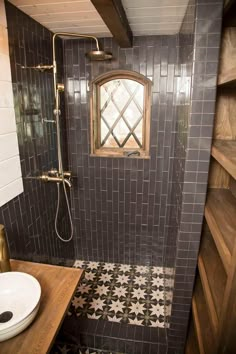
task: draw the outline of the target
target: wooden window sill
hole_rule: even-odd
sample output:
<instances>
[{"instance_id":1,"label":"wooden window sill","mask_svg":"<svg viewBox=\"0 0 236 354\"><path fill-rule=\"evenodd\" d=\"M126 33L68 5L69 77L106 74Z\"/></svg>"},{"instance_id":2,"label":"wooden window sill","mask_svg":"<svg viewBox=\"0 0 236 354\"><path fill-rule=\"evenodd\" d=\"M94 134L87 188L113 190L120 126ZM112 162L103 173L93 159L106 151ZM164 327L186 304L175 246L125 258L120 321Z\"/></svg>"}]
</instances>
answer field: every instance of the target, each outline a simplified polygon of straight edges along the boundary
<instances>
[{"instance_id":1,"label":"wooden window sill","mask_svg":"<svg viewBox=\"0 0 236 354\"><path fill-rule=\"evenodd\" d=\"M90 154L91 157L98 157L115 158L119 158L134 159L132 158L139 159L150 159L150 156L148 155L143 155L141 154L140 156L133 154L129 156L123 154L123 153L101 152L98 152Z\"/></svg>"}]
</instances>

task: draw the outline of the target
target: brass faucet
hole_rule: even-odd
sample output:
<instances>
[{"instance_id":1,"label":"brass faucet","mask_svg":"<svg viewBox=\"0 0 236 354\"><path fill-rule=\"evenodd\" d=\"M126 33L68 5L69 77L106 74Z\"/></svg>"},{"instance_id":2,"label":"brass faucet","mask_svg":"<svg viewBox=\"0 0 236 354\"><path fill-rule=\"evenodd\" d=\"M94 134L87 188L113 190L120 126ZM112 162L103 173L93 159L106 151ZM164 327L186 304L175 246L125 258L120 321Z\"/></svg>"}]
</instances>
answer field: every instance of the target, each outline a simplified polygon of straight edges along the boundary
<instances>
[{"instance_id":1,"label":"brass faucet","mask_svg":"<svg viewBox=\"0 0 236 354\"><path fill-rule=\"evenodd\" d=\"M7 242L5 232L4 226L0 224L0 273L2 272L6 272L11 271L10 260L9 251Z\"/></svg>"}]
</instances>

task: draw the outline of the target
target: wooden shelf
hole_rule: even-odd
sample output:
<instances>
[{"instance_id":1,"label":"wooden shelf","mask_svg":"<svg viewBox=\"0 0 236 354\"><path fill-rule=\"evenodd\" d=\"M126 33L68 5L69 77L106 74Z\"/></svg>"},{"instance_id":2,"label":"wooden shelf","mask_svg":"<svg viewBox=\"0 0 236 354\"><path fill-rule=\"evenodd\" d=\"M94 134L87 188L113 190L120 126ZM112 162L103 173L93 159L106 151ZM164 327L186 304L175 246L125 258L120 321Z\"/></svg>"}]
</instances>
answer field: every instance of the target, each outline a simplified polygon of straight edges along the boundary
<instances>
[{"instance_id":1,"label":"wooden shelf","mask_svg":"<svg viewBox=\"0 0 236 354\"><path fill-rule=\"evenodd\" d=\"M231 259L236 236L236 200L233 196L229 190L219 189L209 189L205 209L205 217L210 230L221 258L227 274L229 274L231 263Z\"/></svg>"},{"instance_id":2,"label":"wooden shelf","mask_svg":"<svg viewBox=\"0 0 236 354\"><path fill-rule=\"evenodd\" d=\"M193 322L192 320L190 323L189 329L189 333L188 338L186 344L185 350L185 354L201 354L199 350L197 338Z\"/></svg>"},{"instance_id":3,"label":"wooden shelf","mask_svg":"<svg viewBox=\"0 0 236 354\"><path fill-rule=\"evenodd\" d=\"M209 317L211 321L212 327L214 331L215 335L217 335L219 322L218 324L218 318L215 306L212 295L212 292L210 288L210 284L209 284L207 275L203 260L201 256L202 255L199 255L198 262L198 267L202 284L203 289L208 309L209 315Z\"/></svg>"},{"instance_id":4,"label":"wooden shelf","mask_svg":"<svg viewBox=\"0 0 236 354\"><path fill-rule=\"evenodd\" d=\"M198 314L197 308L196 301L195 297L193 297L192 302L192 308L193 318L195 330L196 335L198 344L198 346L200 354L207 354L204 349L203 342L201 334L201 327Z\"/></svg>"},{"instance_id":5,"label":"wooden shelf","mask_svg":"<svg viewBox=\"0 0 236 354\"><path fill-rule=\"evenodd\" d=\"M194 294L192 302L193 319L194 323L195 331L198 343L199 350L201 354L203 353L208 354L215 354L216 344L216 337L214 332L212 326L208 309L203 290L203 287L199 276L196 281Z\"/></svg>"},{"instance_id":6,"label":"wooden shelf","mask_svg":"<svg viewBox=\"0 0 236 354\"><path fill-rule=\"evenodd\" d=\"M218 79L218 86L225 85L229 86L230 87L235 87L236 85L236 68L233 68L228 71L223 73L220 73Z\"/></svg>"},{"instance_id":7,"label":"wooden shelf","mask_svg":"<svg viewBox=\"0 0 236 354\"><path fill-rule=\"evenodd\" d=\"M204 221L202 232L202 237L200 250L198 262L198 266L202 283L203 284L203 288L210 312L212 315L213 327L215 328L215 332L217 332L219 325L219 320L221 317L225 291L228 278L223 264L213 238L206 221Z\"/></svg>"},{"instance_id":8,"label":"wooden shelf","mask_svg":"<svg viewBox=\"0 0 236 354\"><path fill-rule=\"evenodd\" d=\"M214 140L211 153L214 158L218 161L220 165L222 165L227 172L235 179L236 179L236 141L230 140Z\"/></svg>"},{"instance_id":9,"label":"wooden shelf","mask_svg":"<svg viewBox=\"0 0 236 354\"><path fill-rule=\"evenodd\" d=\"M197 338L195 330L193 321L191 319L189 327L189 331L187 340L185 348L185 354L201 354L199 350Z\"/></svg>"}]
</instances>

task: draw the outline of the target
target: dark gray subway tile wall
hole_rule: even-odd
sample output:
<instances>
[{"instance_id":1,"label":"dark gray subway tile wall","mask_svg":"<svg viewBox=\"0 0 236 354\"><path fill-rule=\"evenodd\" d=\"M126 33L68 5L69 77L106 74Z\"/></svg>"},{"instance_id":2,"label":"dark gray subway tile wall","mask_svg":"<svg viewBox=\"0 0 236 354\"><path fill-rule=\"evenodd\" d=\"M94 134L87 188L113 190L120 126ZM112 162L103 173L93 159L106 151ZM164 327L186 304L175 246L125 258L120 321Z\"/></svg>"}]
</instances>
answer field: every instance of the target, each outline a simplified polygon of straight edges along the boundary
<instances>
[{"instance_id":1,"label":"dark gray subway tile wall","mask_svg":"<svg viewBox=\"0 0 236 354\"><path fill-rule=\"evenodd\" d=\"M73 217L76 230L75 237L76 257L86 260L105 261L135 264L162 265L164 252L165 234L168 224L172 201L171 196L174 156L175 131L176 127L175 114L175 90L179 74L177 69L178 51L178 36L150 36L148 37L135 37L133 48L127 49L120 49L112 38L100 39L105 50L113 52L114 58L111 62L91 62L85 58L85 53L95 47L92 42L81 40L64 40L64 56L67 102L66 100L70 168L75 176L76 182L73 189ZM152 102L150 152L150 160L131 158L116 158L94 157L90 156L90 121L89 102L90 96L89 85L94 78L103 73L115 69L124 69L137 71L152 80Z\"/></svg>"},{"instance_id":2,"label":"dark gray subway tile wall","mask_svg":"<svg viewBox=\"0 0 236 354\"><path fill-rule=\"evenodd\" d=\"M195 12L195 0L191 0L188 5L184 19L178 37L178 64L176 67L176 73L178 76L175 89L175 125L175 142L173 152L174 156L172 174L172 190L170 194L171 202L169 207L170 209L168 215L170 220L166 226L165 238L164 265L167 267L174 267L176 258L177 235L180 224L180 218L182 207L182 200L184 180L186 153L188 137L189 119L191 103L191 95L190 95L192 71L193 67L194 34Z\"/></svg>"},{"instance_id":3,"label":"dark gray subway tile wall","mask_svg":"<svg viewBox=\"0 0 236 354\"><path fill-rule=\"evenodd\" d=\"M192 292L195 276L204 209L207 185L215 107L216 85L220 43L223 0L216 1L212 0L196 0L196 4L193 46L193 54L180 58L180 64L188 66L187 76L191 72L191 103L187 123L184 128L177 133L179 149L182 155L184 163L181 180L182 202L179 217L179 229L176 246L175 280L172 313L168 336L169 354L182 354L185 340L191 304ZM184 53L191 37L185 33L188 20L186 17L180 33L180 53ZM186 135L186 139L181 139L182 134Z\"/></svg>"},{"instance_id":4,"label":"dark gray subway tile wall","mask_svg":"<svg viewBox=\"0 0 236 354\"><path fill-rule=\"evenodd\" d=\"M179 36L167 36L138 37L134 39L134 48L121 50L110 37L101 40L105 49L113 52L115 58L112 62L90 63L83 54L95 47L91 42L80 40L65 40L64 45L64 68L66 88L66 125L63 130L67 129L69 163L75 177L72 197L73 215L75 226L75 257L83 259L124 263L174 266L176 271L172 318L168 333L169 353L182 353L186 333L200 237L209 162L211 138L214 114L215 91L220 37L222 1L206 0L196 0L196 7L189 8ZM23 176L35 175L54 166L56 162L56 138L53 126L42 125L39 116L26 115L26 107L39 108L43 117L51 117L53 106L52 74L22 70L21 65L36 65L41 62L51 64L51 33L7 2L7 12L11 53L11 62L18 134ZM113 69L131 69L143 74L153 80L151 130L151 160L127 158L102 158L90 156L89 105L89 82L99 74ZM49 262L56 258L74 258L74 243L64 244L57 240L54 230L54 218L56 206L56 190L54 185L44 185L36 181L24 180L24 193L0 208L0 222L6 225L11 257ZM191 79L191 96L186 95L179 84ZM192 21L194 12L196 21L193 32L185 29ZM64 226L68 231L69 225L65 219ZM190 5L195 5L195 1L191 1ZM66 144L63 150L66 156Z\"/></svg>"},{"instance_id":5,"label":"dark gray subway tile wall","mask_svg":"<svg viewBox=\"0 0 236 354\"><path fill-rule=\"evenodd\" d=\"M36 180L24 179L28 176L36 176L57 166L56 133L54 124L42 124L42 118L53 119L53 113L54 103L52 73L41 73L29 69L25 70L20 67L52 63L52 48L51 44L52 34L44 27L20 11L10 3L6 2L6 9L8 28L11 67L16 118L20 157L24 184L24 192L0 208L0 223L5 224L11 257L26 260L33 260L41 262L57 262L60 258L74 259L74 249L73 242L65 244L57 239L54 229L54 221L57 197L56 184L43 184ZM60 228L64 236L68 234L69 225L66 217L65 206L63 206L60 214L61 224ZM58 42L59 65L61 72L62 66L62 45ZM64 141L66 145L65 127L63 128Z\"/></svg>"}]
</instances>

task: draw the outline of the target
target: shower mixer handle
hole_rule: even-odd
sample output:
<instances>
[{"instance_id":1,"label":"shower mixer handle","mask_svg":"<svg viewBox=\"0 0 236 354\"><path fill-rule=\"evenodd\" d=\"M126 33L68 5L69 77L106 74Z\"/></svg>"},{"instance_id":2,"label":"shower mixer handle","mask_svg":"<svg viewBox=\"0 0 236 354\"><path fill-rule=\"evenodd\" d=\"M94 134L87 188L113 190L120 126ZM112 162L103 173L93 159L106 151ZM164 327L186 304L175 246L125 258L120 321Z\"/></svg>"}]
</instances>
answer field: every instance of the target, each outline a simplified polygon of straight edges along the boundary
<instances>
[{"instance_id":1,"label":"shower mixer handle","mask_svg":"<svg viewBox=\"0 0 236 354\"><path fill-rule=\"evenodd\" d=\"M57 169L55 168L51 168L53 169L49 170L47 174L48 174L48 176L54 177L58 177L59 175L59 173Z\"/></svg>"},{"instance_id":2,"label":"shower mixer handle","mask_svg":"<svg viewBox=\"0 0 236 354\"><path fill-rule=\"evenodd\" d=\"M71 179L72 175L71 176L71 171L64 171L63 173L64 177Z\"/></svg>"}]
</instances>

